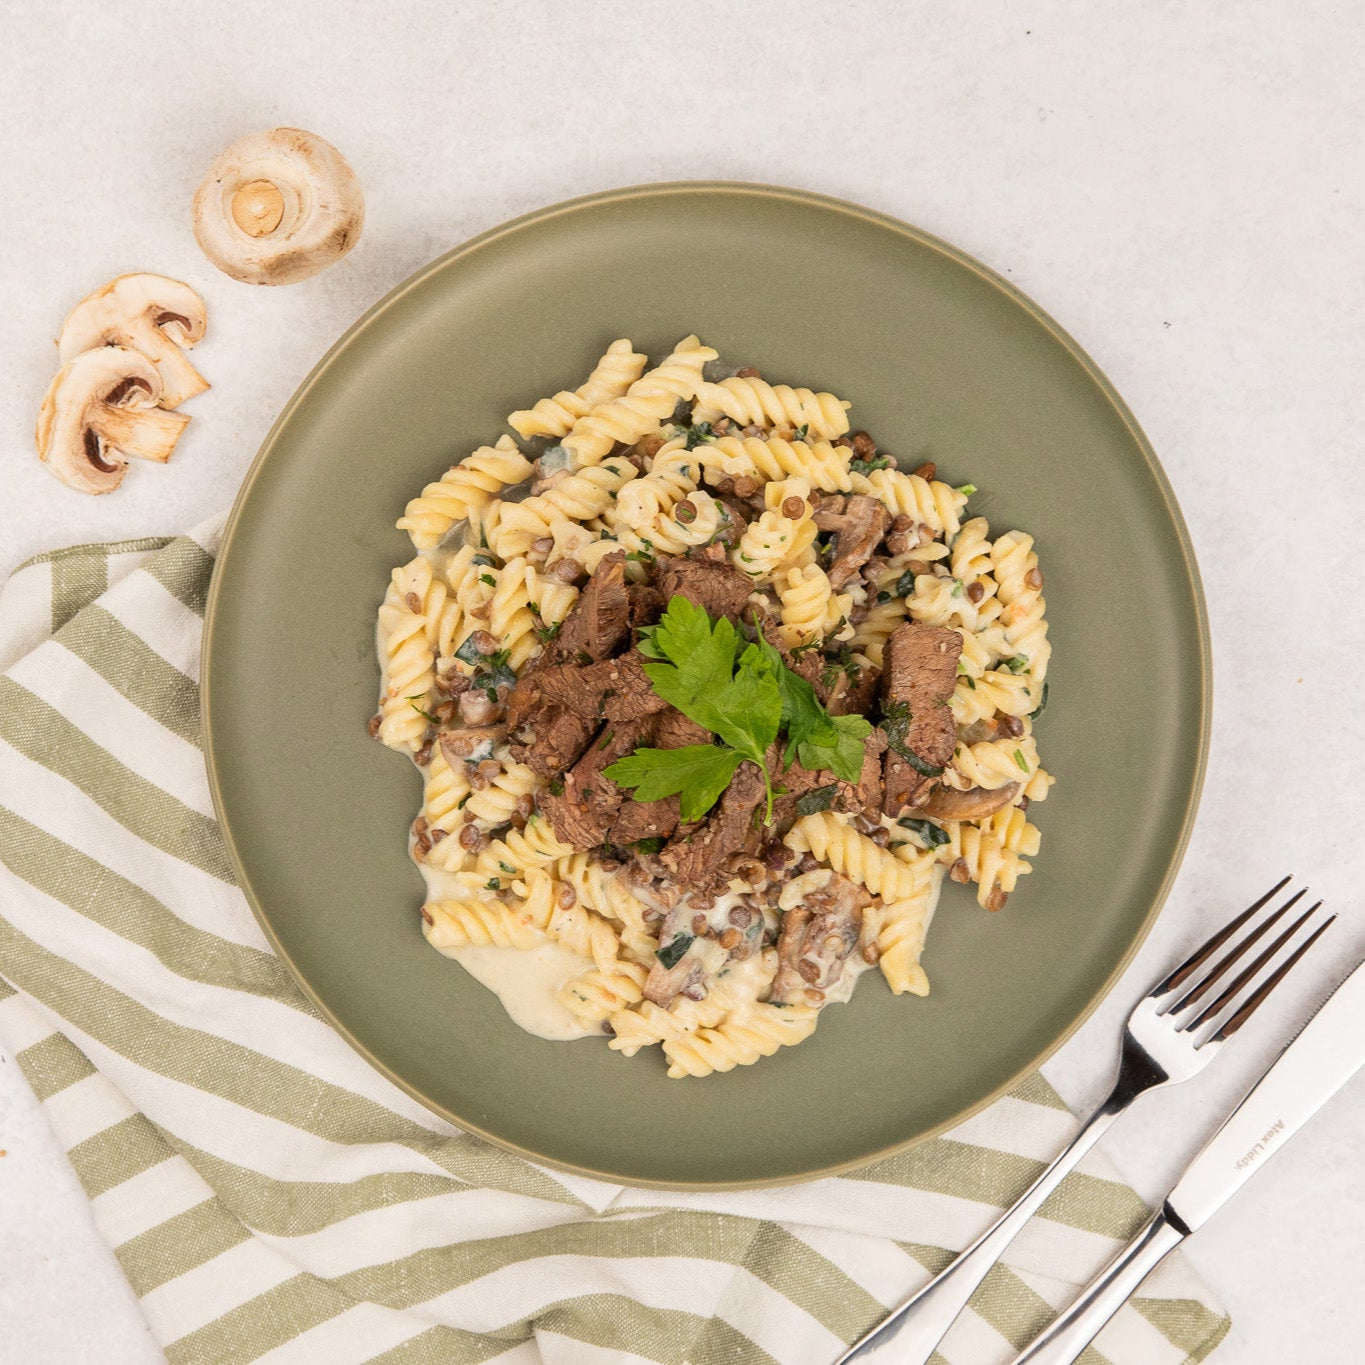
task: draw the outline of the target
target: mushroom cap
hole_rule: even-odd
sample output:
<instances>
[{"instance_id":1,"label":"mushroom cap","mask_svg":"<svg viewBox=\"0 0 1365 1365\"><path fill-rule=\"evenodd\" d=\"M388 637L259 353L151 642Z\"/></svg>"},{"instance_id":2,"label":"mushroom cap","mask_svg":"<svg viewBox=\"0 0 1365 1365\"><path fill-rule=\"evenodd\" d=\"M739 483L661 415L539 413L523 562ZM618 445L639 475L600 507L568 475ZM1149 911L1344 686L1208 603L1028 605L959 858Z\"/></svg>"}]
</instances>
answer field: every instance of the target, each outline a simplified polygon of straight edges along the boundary
<instances>
[{"instance_id":1,"label":"mushroom cap","mask_svg":"<svg viewBox=\"0 0 1365 1365\"><path fill-rule=\"evenodd\" d=\"M160 404L169 409L209 387L182 352L195 346L205 335L207 318L203 302L195 291L176 279L149 273L135 273L119 276L81 301L66 318L58 343L61 360L66 363L87 351L108 345L138 350L155 365L160 377Z\"/></svg>"},{"instance_id":2,"label":"mushroom cap","mask_svg":"<svg viewBox=\"0 0 1365 1365\"><path fill-rule=\"evenodd\" d=\"M166 462L189 417L157 409L162 383L154 363L140 352L128 348L109 346L83 352L61 368L41 404L35 435L39 456L59 479L79 491L91 494L109 493L122 484L129 456Z\"/></svg>"},{"instance_id":3,"label":"mushroom cap","mask_svg":"<svg viewBox=\"0 0 1365 1365\"><path fill-rule=\"evenodd\" d=\"M983 819L1012 804L1021 789L1022 783L1012 782L993 790L978 787L962 790L937 785L917 803L916 813L942 820L972 820Z\"/></svg>"},{"instance_id":4,"label":"mushroom cap","mask_svg":"<svg viewBox=\"0 0 1365 1365\"><path fill-rule=\"evenodd\" d=\"M309 278L344 255L358 241L364 221L364 199L359 180L335 147L316 135L300 129L282 127L240 138L217 157L195 194L193 208L194 232L200 247L216 266L235 279L254 284L279 285Z\"/></svg>"}]
</instances>

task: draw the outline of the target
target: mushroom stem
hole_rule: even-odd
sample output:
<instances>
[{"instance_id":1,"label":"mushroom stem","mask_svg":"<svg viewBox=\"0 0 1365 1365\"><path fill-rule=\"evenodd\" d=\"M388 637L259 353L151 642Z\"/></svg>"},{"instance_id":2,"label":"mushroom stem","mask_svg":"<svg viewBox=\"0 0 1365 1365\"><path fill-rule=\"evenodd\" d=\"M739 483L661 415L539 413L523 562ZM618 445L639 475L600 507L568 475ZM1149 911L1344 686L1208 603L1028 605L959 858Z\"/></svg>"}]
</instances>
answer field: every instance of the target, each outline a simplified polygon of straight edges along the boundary
<instances>
[{"instance_id":1,"label":"mushroom stem","mask_svg":"<svg viewBox=\"0 0 1365 1365\"><path fill-rule=\"evenodd\" d=\"M189 415L152 408L109 407L90 423L90 427L106 445L127 456L162 463L169 460L177 441L190 420Z\"/></svg>"}]
</instances>

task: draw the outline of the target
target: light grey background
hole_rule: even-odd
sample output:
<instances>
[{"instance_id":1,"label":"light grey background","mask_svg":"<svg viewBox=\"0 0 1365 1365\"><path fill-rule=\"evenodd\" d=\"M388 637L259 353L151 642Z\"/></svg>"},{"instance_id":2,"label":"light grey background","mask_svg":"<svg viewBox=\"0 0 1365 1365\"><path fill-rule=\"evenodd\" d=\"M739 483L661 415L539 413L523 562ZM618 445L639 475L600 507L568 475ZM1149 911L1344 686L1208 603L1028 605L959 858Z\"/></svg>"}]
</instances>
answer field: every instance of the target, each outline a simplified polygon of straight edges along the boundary
<instances>
[{"instance_id":1,"label":"light grey background","mask_svg":"<svg viewBox=\"0 0 1365 1365\"><path fill-rule=\"evenodd\" d=\"M1184 1091L1148 1099L1109 1144L1126 1172L1150 1195L1172 1176L1298 1015L1365 950L1356 881L1365 807L1358 670L1365 642L1358 564L1365 495L1361 253L1365 130L1359 64L1365 25L1356 6L1284 0L1263 4L874 3L622 3L241 3L216 7L0 0L0 298L0 573L40 550L80 541L176 531L228 504L274 414L317 358L359 312L429 257L518 212L605 187L673 178L729 178L790 184L858 200L948 238L1005 274L1062 322L1108 373L1146 428L1172 479L1198 547L1214 629L1216 697L1213 753L1199 825L1169 908L1121 990L1047 1068L1073 1102L1098 1098L1125 1004L1177 953L1286 870L1308 879L1343 915L1330 944L1210 1074ZM1191 1256L1234 1313L1235 1328L1217 1358L1238 1365L1359 1362L1364 1338L1365 1081L1355 1081L1192 1245ZM60 486L33 456L31 424L56 362L52 342L69 307L112 275L140 268L184 278L206 296L211 332L194 359L215 387L188 405L194 419L170 467L134 469L116 495L86 499ZM0 1064L0 1313L6 1358L33 1363L161 1359L12 1058ZM369 218L359 247L335 270L304 284L269 291L232 282L207 265L189 232L189 197L212 156L239 134L285 122L335 141L365 184Z\"/></svg>"}]
</instances>

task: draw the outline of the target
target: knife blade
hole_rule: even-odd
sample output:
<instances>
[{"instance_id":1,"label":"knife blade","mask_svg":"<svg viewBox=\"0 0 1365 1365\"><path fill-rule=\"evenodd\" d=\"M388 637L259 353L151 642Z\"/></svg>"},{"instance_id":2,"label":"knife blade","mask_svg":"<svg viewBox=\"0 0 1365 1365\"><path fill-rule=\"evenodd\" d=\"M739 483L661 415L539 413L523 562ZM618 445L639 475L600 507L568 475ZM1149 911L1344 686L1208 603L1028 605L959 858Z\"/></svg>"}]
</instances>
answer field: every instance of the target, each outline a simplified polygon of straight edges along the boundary
<instances>
[{"instance_id":1,"label":"knife blade","mask_svg":"<svg viewBox=\"0 0 1365 1365\"><path fill-rule=\"evenodd\" d=\"M1270 1068L1199 1153L1167 1197L1167 1206L1190 1231L1203 1225L1365 1063L1365 966L1363 962L1350 974L1284 1048Z\"/></svg>"}]
</instances>

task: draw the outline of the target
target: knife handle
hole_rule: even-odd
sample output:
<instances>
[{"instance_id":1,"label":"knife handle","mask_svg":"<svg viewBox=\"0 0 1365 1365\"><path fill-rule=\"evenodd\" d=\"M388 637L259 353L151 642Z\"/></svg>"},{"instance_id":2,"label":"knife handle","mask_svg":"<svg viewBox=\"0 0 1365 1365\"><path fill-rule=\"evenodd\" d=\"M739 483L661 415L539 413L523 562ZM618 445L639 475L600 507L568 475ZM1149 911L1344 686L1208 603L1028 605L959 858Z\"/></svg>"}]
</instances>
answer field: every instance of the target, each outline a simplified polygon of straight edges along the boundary
<instances>
[{"instance_id":1,"label":"knife handle","mask_svg":"<svg viewBox=\"0 0 1365 1365\"><path fill-rule=\"evenodd\" d=\"M1016 1358L1012 1365L1071 1365L1159 1262L1187 1236L1189 1231L1168 1206L1164 1206L1082 1293L1080 1297Z\"/></svg>"}]
</instances>

